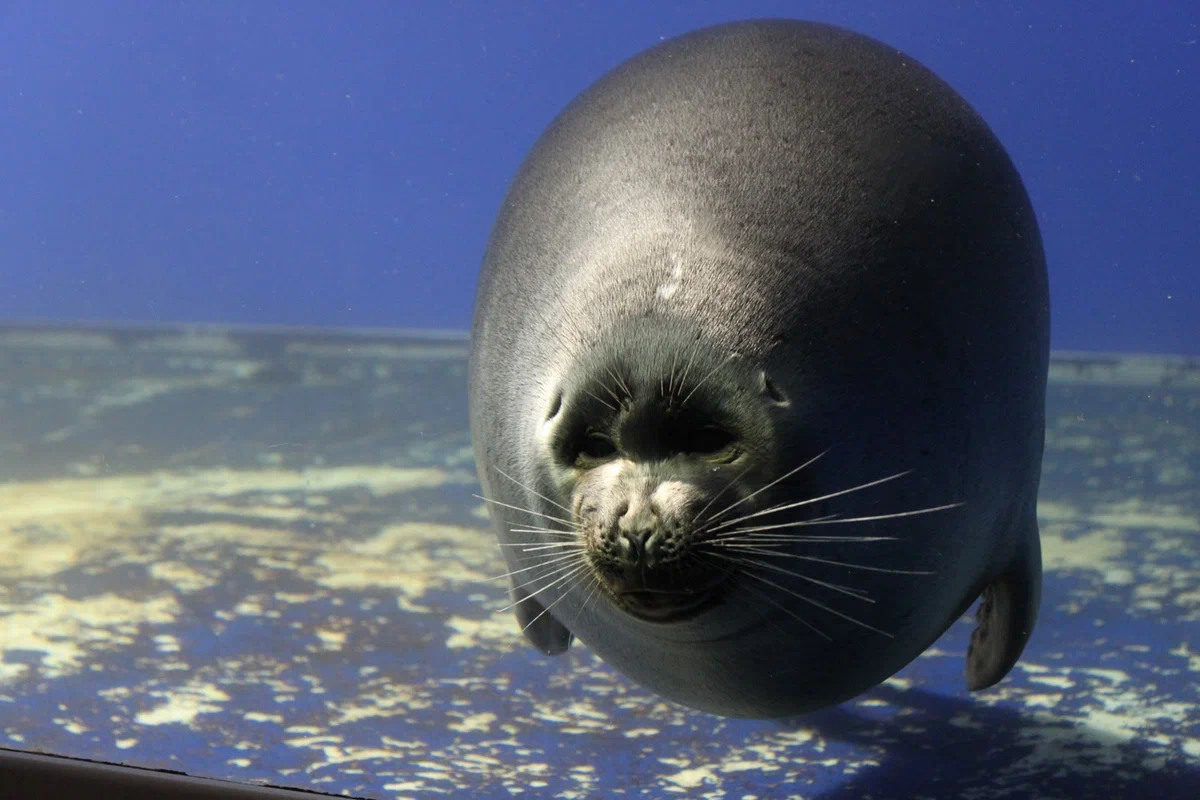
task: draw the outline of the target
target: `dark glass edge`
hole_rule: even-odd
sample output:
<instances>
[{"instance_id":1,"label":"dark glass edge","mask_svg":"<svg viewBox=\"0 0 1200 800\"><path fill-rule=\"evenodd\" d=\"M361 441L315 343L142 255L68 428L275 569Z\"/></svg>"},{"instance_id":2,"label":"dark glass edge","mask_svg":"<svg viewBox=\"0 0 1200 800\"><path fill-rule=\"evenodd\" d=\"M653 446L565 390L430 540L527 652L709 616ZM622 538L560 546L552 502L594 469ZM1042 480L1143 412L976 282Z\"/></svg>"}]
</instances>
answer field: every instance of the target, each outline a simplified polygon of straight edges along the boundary
<instances>
[{"instance_id":1,"label":"dark glass edge","mask_svg":"<svg viewBox=\"0 0 1200 800\"><path fill-rule=\"evenodd\" d=\"M298 800L307 797L349 797L307 790L265 785L242 784L230 781L190 776L182 773L0 748L0 796L7 798L35 798L49 800L81 798L135 800L170 797L174 800L264 800L271 798Z\"/></svg>"}]
</instances>

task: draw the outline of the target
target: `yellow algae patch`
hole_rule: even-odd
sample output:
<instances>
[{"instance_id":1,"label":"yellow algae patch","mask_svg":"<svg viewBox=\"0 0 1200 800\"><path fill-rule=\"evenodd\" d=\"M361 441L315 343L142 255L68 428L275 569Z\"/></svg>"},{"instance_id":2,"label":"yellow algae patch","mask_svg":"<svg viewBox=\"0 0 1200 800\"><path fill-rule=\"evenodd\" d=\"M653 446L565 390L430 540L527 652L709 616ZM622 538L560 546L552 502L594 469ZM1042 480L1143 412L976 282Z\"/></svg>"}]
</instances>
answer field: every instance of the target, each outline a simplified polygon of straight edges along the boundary
<instances>
[{"instance_id":1,"label":"yellow algae patch","mask_svg":"<svg viewBox=\"0 0 1200 800\"><path fill-rule=\"evenodd\" d=\"M144 725L180 724L190 726L200 714L215 713L223 710L221 704L229 701L230 697L216 685L194 681L180 688L150 692L151 696L164 700L156 708L138 713L135 717L136 723Z\"/></svg>"},{"instance_id":2,"label":"yellow algae patch","mask_svg":"<svg viewBox=\"0 0 1200 800\"><path fill-rule=\"evenodd\" d=\"M130 541L159 531L184 538L224 538L244 543L249 535L268 547L292 540L289 533L228 524L174 525L154 530L146 523L151 514L230 511L230 506L219 501L249 493L319 493L363 487L377 496L474 480L470 476L454 474L438 469L406 469L375 466L349 466L328 468L241 470L223 468L182 472L161 471L135 475L61 479L0 484L0 580L50 576L90 558L117 552L137 555L145 545ZM239 517L274 520L331 519L328 512L313 511L301 516L306 506L283 510L269 503L235 509Z\"/></svg>"},{"instance_id":3,"label":"yellow algae patch","mask_svg":"<svg viewBox=\"0 0 1200 800\"><path fill-rule=\"evenodd\" d=\"M217 585L219 581L215 578L206 575L184 563L168 561L154 563L149 566L149 573L151 577L169 584L181 593L189 593L199 591Z\"/></svg>"},{"instance_id":4,"label":"yellow algae patch","mask_svg":"<svg viewBox=\"0 0 1200 800\"><path fill-rule=\"evenodd\" d=\"M494 614L482 619L467 618L455 615L446 619L445 626L455 631L446 638L446 647L453 649L472 649L487 643L491 650L498 646L504 649L513 649L517 646L524 646L513 618L510 614Z\"/></svg>"},{"instance_id":5,"label":"yellow algae patch","mask_svg":"<svg viewBox=\"0 0 1200 800\"><path fill-rule=\"evenodd\" d=\"M158 652L167 653L179 652L181 648L178 638L169 634L161 634L153 637L155 648Z\"/></svg>"},{"instance_id":6,"label":"yellow algae patch","mask_svg":"<svg viewBox=\"0 0 1200 800\"><path fill-rule=\"evenodd\" d=\"M316 558L314 564L318 569L305 576L328 588L386 588L398 591L411 601L424 595L431 586L441 586L449 582L480 583L503 566L493 542L478 529L428 523L403 523L384 528L375 536L363 541L346 543L337 550L326 552ZM401 605L409 610L423 611L428 609L405 605Z\"/></svg>"},{"instance_id":7,"label":"yellow algae patch","mask_svg":"<svg viewBox=\"0 0 1200 800\"><path fill-rule=\"evenodd\" d=\"M1044 568L1049 571L1064 570L1087 570L1108 571L1128 567L1125 560L1126 545L1117 531L1100 529L1068 538L1063 535L1061 526L1048 525L1043 527L1041 536Z\"/></svg>"},{"instance_id":8,"label":"yellow algae patch","mask_svg":"<svg viewBox=\"0 0 1200 800\"><path fill-rule=\"evenodd\" d=\"M314 633L321 643L322 649L328 651L340 651L344 645L347 638L345 632L334 631L323 629L317 629Z\"/></svg>"},{"instance_id":9,"label":"yellow algae patch","mask_svg":"<svg viewBox=\"0 0 1200 800\"><path fill-rule=\"evenodd\" d=\"M129 600L115 593L72 599L54 593L20 604L0 604L0 665L5 651L26 650L41 653L40 672L49 679L84 669L91 649L131 646L145 625L172 624L180 612L175 597L220 585L232 564L214 548L228 545L257 559L259 570L282 568L330 587L397 587L408 604L430 588L456 581L476 583L498 568L501 561L491 540L478 530L451 526L413 523L389 526L367 540L310 537L300 525L341 521L326 503L309 504L310 494L363 489L377 496L474 480L470 475L430 469L353 466L303 469L159 471L144 474L0 483L0 587L51 578L69 568L144 563L148 577L138 591L152 595ZM235 613L277 616L279 612L266 606L269 596L243 598ZM13 663L0 667L0 682L10 682L29 674L29 664ZM323 631L322 646L338 649L344 642L335 631ZM287 595L281 602L302 602L324 593Z\"/></svg>"},{"instance_id":10,"label":"yellow algae patch","mask_svg":"<svg viewBox=\"0 0 1200 800\"><path fill-rule=\"evenodd\" d=\"M627 738L652 737L659 733L659 729L655 728L636 728L624 731L623 736Z\"/></svg>"},{"instance_id":11,"label":"yellow algae patch","mask_svg":"<svg viewBox=\"0 0 1200 800\"><path fill-rule=\"evenodd\" d=\"M259 504L252 507L253 516L257 518L285 522L304 521L336 524L346 522L345 514L333 511L321 511L315 510L328 504L328 498L303 497L303 505L299 507L295 505L296 499L287 495L265 499L275 505ZM203 512L211 514L247 515L247 507L241 505L217 501L205 502Z\"/></svg>"},{"instance_id":12,"label":"yellow algae patch","mask_svg":"<svg viewBox=\"0 0 1200 800\"><path fill-rule=\"evenodd\" d=\"M481 732L485 733L491 730L491 726L497 720L497 716L493 713L464 714L460 712L450 712L450 716L460 717L460 722L448 723L447 727L451 730L462 733Z\"/></svg>"},{"instance_id":13,"label":"yellow algae patch","mask_svg":"<svg viewBox=\"0 0 1200 800\"><path fill-rule=\"evenodd\" d=\"M718 781L712 766L686 768L676 773L662 776L664 780L686 789L693 789L708 784L714 784Z\"/></svg>"},{"instance_id":14,"label":"yellow algae patch","mask_svg":"<svg viewBox=\"0 0 1200 800\"><path fill-rule=\"evenodd\" d=\"M1102 573L1107 584L1128 585L1137 582L1137 568L1145 566L1146 556L1140 553L1134 559L1129 551L1129 532L1147 531L1151 536L1149 548L1158 551L1174 550L1178 545L1180 535L1186 536L1200 531L1200 519L1191 513L1169 507L1157 508L1148 507L1143 501L1135 499L1123 503L1106 505L1084 512L1062 503L1039 502L1038 512L1042 522L1042 542L1044 566L1046 570L1088 570Z\"/></svg>"},{"instance_id":15,"label":"yellow algae patch","mask_svg":"<svg viewBox=\"0 0 1200 800\"><path fill-rule=\"evenodd\" d=\"M398 746L389 748L358 746L341 746L341 737L316 737L312 739L300 739L286 740L285 744L293 747L313 750L312 756L313 761L304 768L306 772L311 773L346 763L375 760L404 764L409 755L409 748Z\"/></svg>"},{"instance_id":16,"label":"yellow algae patch","mask_svg":"<svg viewBox=\"0 0 1200 800\"><path fill-rule=\"evenodd\" d=\"M389 717L403 714L412 710L423 710L432 706L433 702L429 689L400 683L387 682L377 684L350 701L331 705L330 728L374 717Z\"/></svg>"},{"instance_id":17,"label":"yellow algae patch","mask_svg":"<svg viewBox=\"0 0 1200 800\"><path fill-rule=\"evenodd\" d=\"M1170 655L1187 659L1187 669L1192 672L1200 672L1200 653L1190 649L1188 643L1184 642L1177 647L1169 651Z\"/></svg>"},{"instance_id":18,"label":"yellow algae patch","mask_svg":"<svg viewBox=\"0 0 1200 800\"><path fill-rule=\"evenodd\" d=\"M41 652L41 676L50 679L77 672L84 666L86 646L129 646L144 625L164 625L174 622L181 610L173 596L163 595L139 601L122 598L114 594L105 594L81 600L74 600L56 594L42 596L32 603L16 608L0 605L0 663L8 649ZM16 676L0 673L0 680Z\"/></svg>"},{"instance_id":19,"label":"yellow algae patch","mask_svg":"<svg viewBox=\"0 0 1200 800\"><path fill-rule=\"evenodd\" d=\"M1200 519L1189 509L1166 507L1147 508L1145 502L1137 497L1124 502L1102 506L1087 517L1092 523L1120 528L1148 529L1166 531L1192 533L1200 532Z\"/></svg>"},{"instance_id":20,"label":"yellow algae patch","mask_svg":"<svg viewBox=\"0 0 1200 800\"><path fill-rule=\"evenodd\" d=\"M1029 774L1029 770L1057 764L1065 749L1073 751L1097 762L1115 763L1121 759L1117 746L1142 736L1147 758L1156 759L1168 756L1174 748L1184 746L1186 737L1163 733L1157 721L1168 720L1176 726L1186 725L1194 711L1192 703L1164 702L1153 684L1139 681L1123 670L1018 663L1017 667L1030 675L1029 682L1062 690L1054 692L1041 692L1011 685L998 687L986 703L1011 702L1035 709L1039 724L1023 729L1021 742L1032 746L1032 752L1003 770L1000 776Z\"/></svg>"},{"instance_id":21,"label":"yellow algae patch","mask_svg":"<svg viewBox=\"0 0 1200 800\"><path fill-rule=\"evenodd\" d=\"M77 735L85 733L90 730L87 726L78 720L59 718L54 718L52 721L68 732Z\"/></svg>"}]
</instances>

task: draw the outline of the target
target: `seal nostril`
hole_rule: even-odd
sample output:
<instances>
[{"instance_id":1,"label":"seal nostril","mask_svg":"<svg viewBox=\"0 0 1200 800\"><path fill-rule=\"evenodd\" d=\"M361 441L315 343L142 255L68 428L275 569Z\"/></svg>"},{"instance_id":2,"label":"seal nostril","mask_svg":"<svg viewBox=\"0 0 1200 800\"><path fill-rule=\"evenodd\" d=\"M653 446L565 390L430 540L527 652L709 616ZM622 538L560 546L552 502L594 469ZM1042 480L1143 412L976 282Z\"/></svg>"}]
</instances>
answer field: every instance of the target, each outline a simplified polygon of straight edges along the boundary
<instances>
[{"instance_id":1,"label":"seal nostril","mask_svg":"<svg viewBox=\"0 0 1200 800\"><path fill-rule=\"evenodd\" d=\"M648 555L652 555L653 544L657 538L653 536L653 531L648 529L626 530L621 531L624 548L624 553L629 564L633 565L646 564Z\"/></svg>"}]
</instances>

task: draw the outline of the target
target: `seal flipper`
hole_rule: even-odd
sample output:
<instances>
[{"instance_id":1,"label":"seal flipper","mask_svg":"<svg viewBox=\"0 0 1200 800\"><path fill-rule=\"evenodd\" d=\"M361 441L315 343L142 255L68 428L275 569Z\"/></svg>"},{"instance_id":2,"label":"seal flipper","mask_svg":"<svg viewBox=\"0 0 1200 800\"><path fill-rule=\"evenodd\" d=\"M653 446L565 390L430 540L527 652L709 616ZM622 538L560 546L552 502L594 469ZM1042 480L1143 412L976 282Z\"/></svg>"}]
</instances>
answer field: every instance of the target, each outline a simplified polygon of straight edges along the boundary
<instances>
[{"instance_id":1,"label":"seal flipper","mask_svg":"<svg viewBox=\"0 0 1200 800\"><path fill-rule=\"evenodd\" d=\"M973 632L966 656L966 674L968 690L975 691L986 689L1003 679L1018 660L1035 626L1040 602L1042 571L1040 541L1035 513L1030 513L1025 526L1026 533L1012 560L983 590L981 603L977 613L977 626Z\"/></svg>"},{"instance_id":2,"label":"seal flipper","mask_svg":"<svg viewBox=\"0 0 1200 800\"><path fill-rule=\"evenodd\" d=\"M561 655L567 651L573 638L572 633L560 622L551 615L539 601L531 596L522 588L512 583L510 578L510 592L517 620L529 642L545 655Z\"/></svg>"}]
</instances>

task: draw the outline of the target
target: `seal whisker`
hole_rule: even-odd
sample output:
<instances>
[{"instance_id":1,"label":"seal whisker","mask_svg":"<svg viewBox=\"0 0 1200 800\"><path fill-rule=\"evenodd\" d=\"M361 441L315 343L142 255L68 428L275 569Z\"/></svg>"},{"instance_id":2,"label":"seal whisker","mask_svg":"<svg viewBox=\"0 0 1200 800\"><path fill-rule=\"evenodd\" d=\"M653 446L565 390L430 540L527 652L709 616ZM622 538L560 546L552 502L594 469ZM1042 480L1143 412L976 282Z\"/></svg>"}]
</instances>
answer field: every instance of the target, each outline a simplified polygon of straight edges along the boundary
<instances>
[{"instance_id":1,"label":"seal whisker","mask_svg":"<svg viewBox=\"0 0 1200 800\"><path fill-rule=\"evenodd\" d=\"M607 383L603 381L596 381L599 385L613 400L619 408L625 404L624 403L620 395Z\"/></svg>"},{"instance_id":2,"label":"seal whisker","mask_svg":"<svg viewBox=\"0 0 1200 800\"><path fill-rule=\"evenodd\" d=\"M725 366L724 364L717 364L697 383L681 401L680 406L681 408L685 406L690 398L694 395L696 391L700 389L709 378Z\"/></svg>"},{"instance_id":3,"label":"seal whisker","mask_svg":"<svg viewBox=\"0 0 1200 800\"><path fill-rule=\"evenodd\" d=\"M579 533L579 529L565 530L555 528L551 528L547 526L527 525L517 527L509 528L510 532L550 533L564 533L574 535Z\"/></svg>"},{"instance_id":4,"label":"seal whisker","mask_svg":"<svg viewBox=\"0 0 1200 800\"><path fill-rule=\"evenodd\" d=\"M538 534L562 537L577 538L579 534L579 530L573 531L564 531L552 529L536 528L510 528L508 532L518 534Z\"/></svg>"},{"instance_id":5,"label":"seal whisker","mask_svg":"<svg viewBox=\"0 0 1200 800\"><path fill-rule=\"evenodd\" d=\"M580 542L557 542L555 543L503 543L502 546L519 547L523 548L521 552L526 553L552 549L586 549L586 545Z\"/></svg>"},{"instance_id":6,"label":"seal whisker","mask_svg":"<svg viewBox=\"0 0 1200 800\"><path fill-rule=\"evenodd\" d=\"M548 589L569 578L576 574L580 571L586 569L586 563L581 563L570 569L550 583L530 593L519 600L500 610L501 613L511 610L521 603L525 602L535 597ZM550 577L548 576L538 576L521 585L520 589L528 586L534 581L542 577ZM550 574L558 574L563 572L568 568L564 568L557 570Z\"/></svg>"},{"instance_id":7,"label":"seal whisker","mask_svg":"<svg viewBox=\"0 0 1200 800\"><path fill-rule=\"evenodd\" d=\"M522 483L493 464L492 469L515 484L519 487L550 503L556 507L570 514L573 514L572 510L564 505L548 497L529 486Z\"/></svg>"},{"instance_id":8,"label":"seal whisker","mask_svg":"<svg viewBox=\"0 0 1200 800\"><path fill-rule=\"evenodd\" d=\"M518 506L505 503L478 495L472 495L476 498L492 504L540 517L572 526L578 529L580 525L573 521L555 517L530 509L523 508Z\"/></svg>"},{"instance_id":9,"label":"seal whisker","mask_svg":"<svg viewBox=\"0 0 1200 800\"><path fill-rule=\"evenodd\" d=\"M736 559L721 558L719 553L697 549L689 552L688 558L693 558L698 561L719 570L719 580L724 580L734 573L738 571L737 566Z\"/></svg>"},{"instance_id":10,"label":"seal whisker","mask_svg":"<svg viewBox=\"0 0 1200 800\"><path fill-rule=\"evenodd\" d=\"M733 544L778 545L789 545L797 543L865 543L885 541L901 541L900 537L872 536L835 536L779 534L781 535L751 533L742 537L740 530L707 540L706 543L722 546Z\"/></svg>"},{"instance_id":11,"label":"seal whisker","mask_svg":"<svg viewBox=\"0 0 1200 800\"><path fill-rule=\"evenodd\" d=\"M741 528L731 533L726 531L710 538L710 542L728 538L740 538L739 533L753 533L774 530L832 524L858 523L887 520L915 516L960 507L964 503L954 503L915 510L878 515L847 518L841 518L835 515L807 520L794 521L790 522ZM897 537L875 537L881 540L895 539ZM722 530L725 526L718 526L716 530Z\"/></svg>"},{"instance_id":12,"label":"seal whisker","mask_svg":"<svg viewBox=\"0 0 1200 800\"><path fill-rule=\"evenodd\" d=\"M843 518L822 518L775 525L757 526L745 529L748 531L767 530L784 527L794 527L833 524L855 523L879 521L916 516L961 507L964 503L958 502L909 511L867 516Z\"/></svg>"},{"instance_id":13,"label":"seal whisker","mask_svg":"<svg viewBox=\"0 0 1200 800\"><path fill-rule=\"evenodd\" d=\"M537 563L529 566L522 567L500 575L487 578L490 581L496 581L510 578L515 575L548 566L579 558L579 554L572 553L564 555L549 554Z\"/></svg>"},{"instance_id":14,"label":"seal whisker","mask_svg":"<svg viewBox=\"0 0 1200 800\"><path fill-rule=\"evenodd\" d=\"M660 391L664 399L670 398L674 393L674 384L676 373L676 368L678 356L677 349L672 355L672 361L665 392Z\"/></svg>"},{"instance_id":15,"label":"seal whisker","mask_svg":"<svg viewBox=\"0 0 1200 800\"><path fill-rule=\"evenodd\" d=\"M758 548L752 545L745 545L734 543L727 543L719 546L726 548L747 552L757 553L778 558L788 558L854 569L891 574L914 575L935 575L936 572L920 570L903 570L882 568L837 561L799 554L786 552L779 552Z\"/></svg>"},{"instance_id":16,"label":"seal whisker","mask_svg":"<svg viewBox=\"0 0 1200 800\"><path fill-rule=\"evenodd\" d=\"M797 599L815 606L859 626L885 636L890 639L895 637L892 634L872 626L853 617L838 611L816 600L782 586L777 583L752 572L744 572L746 576L767 584Z\"/></svg>"},{"instance_id":17,"label":"seal whisker","mask_svg":"<svg viewBox=\"0 0 1200 800\"><path fill-rule=\"evenodd\" d=\"M585 393L607 407L615 413L618 411L617 407L612 405L598 395L590 391L585 389Z\"/></svg>"},{"instance_id":18,"label":"seal whisker","mask_svg":"<svg viewBox=\"0 0 1200 800\"><path fill-rule=\"evenodd\" d=\"M801 580L830 589L866 602L874 604L875 600L862 590L857 589L821 580L796 571L786 569L770 563L742 556L730 556L719 553L718 557L731 558L737 558L738 563L754 566Z\"/></svg>"},{"instance_id":19,"label":"seal whisker","mask_svg":"<svg viewBox=\"0 0 1200 800\"><path fill-rule=\"evenodd\" d=\"M549 604L538 614L534 617L524 626L521 628L523 633L527 630L543 616L548 613L551 609L565 598L569 593L565 591L559 595L559 597Z\"/></svg>"},{"instance_id":20,"label":"seal whisker","mask_svg":"<svg viewBox=\"0 0 1200 800\"><path fill-rule=\"evenodd\" d=\"M820 496L775 506L745 515L739 518L728 520L717 525L712 531L717 531L746 520L758 517L808 505L869 488L891 481L909 474L912 470L907 470L889 476L846 489Z\"/></svg>"},{"instance_id":21,"label":"seal whisker","mask_svg":"<svg viewBox=\"0 0 1200 800\"><path fill-rule=\"evenodd\" d=\"M519 584L514 584L513 589L525 589L535 585L539 580L554 578L550 583L506 607L508 609L514 608L545 589L549 588L578 573L583 566L567 564L548 571L543 574L533 576Z\"/></svg>"},{"instance_id":22,"label":"seal whisker","mask_svg":"<svg viewBox=\"0 0 1200 800\"><path fill-rule=\"evenodd\" d=\"M804 463L729 505L708 519L701 528L701 532L714 523L722 516L741 504L748 501L805 468L809 466L830 451L826 450ZM721 527L725 527L723 522Z\"/></svg>"},{"instance_id":23,"label":"seal whisker","mask_svg":"<svg viewBox=\"0 0 1200 800\"><path fill-rule=\"evenodd\" d=\"M832 641L832 637L827 634L815 625L806 620L793 610L778 602L767 593L752 586L746 586L745 588L773 605L820 636L828 641Z\"/></svg>"},{"instance_id":24,"label":"seal whisker","mask_svg":"<svg viewBox=\"0 0 1200 800\"><path fill-rule=\"evenodd\" d=\"M617 398L620 405L624 405L633 400L633 392L621 376L614 370L606 364L605 368L608 373L614 380L617 386L623 393L623 398Z\"/></svg>"},{"instance_id":25,"label":"seal whisker","mask_svg":"<svg viewBox=\"0 0 1200 800\"><path fill-rule=\"evenodd\" d=\"M697 514L693 518L690 523L694 528L697 521L712 505L719 498L732 486L736 485L753 467L753 466L747 468L726 483L724 487L712 497L709 500Z\"/></svg>"},{"instance_id":26,"label":"seal whisker","mask_svg":"<svg viewBox=\"0 0 1200 800\"><path fill-rule=\"evenodd\" d=\"M577 610L572 620L572 625L576 621L582 612L601 588L601 581L598 575L593 571L589 569L589 574L592 584L592 589Z\"/></svg>"},{"instance_id":27,"label":"seal whisker","mask_svg":"<svg viewBox=\"0 0 1200 800\"><path fill-rule=\"evenodd\" d=\"M729 530L723 526L719 526L720 532L710 537L709 541L716 541L729 538L741 538L741 534L750 534L773 529L777 526L771 525L754 526ZM779 525L778 527L798 526L840 518L840 514L835 513L820 517ZM784 534L764 535L764 538L777 538L784 541L790 541L804 537Z\"/></svg>"},{"instance_id":28,"label":"seal whisker","mask_svg":"<svg viewBox=\"0 0 1200 800\"><path fill-rule=\"evenodd\" d=\"M683 391L694 360L700 349L700 342L697 338L694 343L686 365L677 385L672 393L672 399L677 399L677 393ZM680 408L684 405L686 400L680 402Z\"/></svg>"}]
</instances>

